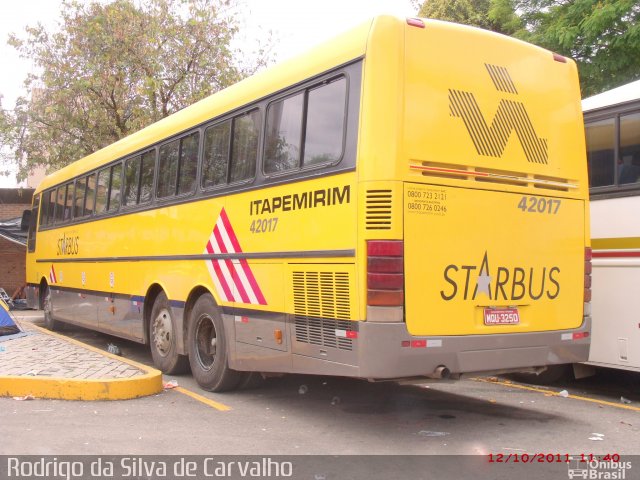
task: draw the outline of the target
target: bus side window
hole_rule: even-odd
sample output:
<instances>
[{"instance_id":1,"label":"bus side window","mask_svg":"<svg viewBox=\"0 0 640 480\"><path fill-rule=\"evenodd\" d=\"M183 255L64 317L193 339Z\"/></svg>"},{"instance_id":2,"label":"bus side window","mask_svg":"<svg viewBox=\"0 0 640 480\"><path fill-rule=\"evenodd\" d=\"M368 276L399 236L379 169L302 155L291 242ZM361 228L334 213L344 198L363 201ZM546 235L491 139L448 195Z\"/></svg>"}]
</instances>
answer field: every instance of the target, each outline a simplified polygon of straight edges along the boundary
<instances>
[{"instance_id":1,"label":"bus side window","mask_svg":"<svg viewBox=\"0 0 640 480\"><path fill-rule=\"evenodd\" d=\"M139 191L139 204L150 202L152 194L156 157L156 153L154 149L146 152L142 154L141 163L140 188Z\"/></svg>"},{"instance_id":2,"label":"bus side window","mask_svg":"<svg viewBox=\"0 0 640 480\"><path fill-rule=\"evenodd\" d=\"M64 221L67 222L71 220L73 211L74 197L74 183L68 183L66 189L66 197L64 211Z\"/></svg>"},{"instance_id":3,"label":"bus side window","mask_svg":"<svg viewBox=\"0 0 640 480\"><path fill-rule=\"evenodd\" d=\"M98 214L105 212L107 207L109 181L110 171L109 167L98 171L96 190L95 213Z\"/></svg>"},{"instance_id":4,"label":"bus side window","mask_svg":"<svg viewBox=\"0 0 640 480\"><path fill-rule=\"evenodd\" d=\"M619 153L620 157L618 171L618 184L624 184L637 183L640 179L640 112L620 116L620 140Z\"/></svg>"},{"instance_id":5,"label":"bus side window","mask_svg":"<svg viewBox=\"0 0 640 480\"><path fill-rule=\"evenodd\" d=\"M304 91L295 95L270 104L267 111L264 162L264 173L276 173L298 168L300 163L302 132L303 123Z\"/></svg>"},{"instance_id":6,"label":"bus side window","mask_svg":"<svg viewBox=\"0 0 640 480\"><path fill-rule=\"evenodd\" d=\"M227 179L227 170L229 155L229 150L231 126L231 120L227 120L222 123L207 128L205 132L201 187L205 189L226 183Z\"/></svg>"},{"instance_id":7,"label":"bus side window","mask_svg":"<svg viewBox=\"0 0 640 480\"><path fill-rule=\"evenodd\" d=\"M40 194L34 197L32 206L31 215L29 220L28 233L28 241L27 239L28 252L31 253L35 251L36 243L36 230L38 218L40 202Z\"/></svg>"},{"instance_id":8,"label":"bus side window","mask_svg":"<svg viewBox=\"0 0 640 480\"><path fill-rule=\"evenodd\" d=\"M130 206L138 203L139 193L140 168L141 160L141 155L127 159L125 162L124 175L124 181L122 201L122 206Z\"/></svg>"},{"instance_id":9,"label":"bus side window","mask_svg":"<svg viewBox=\"0 0 640 480\"><path fill-rule=\"evenodd\" d=\"M64 220L64 213L66 197L66 193L67 185L61 186L57 189L56 198L55 219L55 223L58 224L62 223Z\"/></svg>"},{"instance_id":10,"label":"bus side window","mask_svg":"<svg viewBox=\"0 0 640 480\"><path fill-rule=\"evenodd\" d=\"M195 190L197 170L198 161L199 139L199 132L195 132L180 139L180 156L179 161L178 184L177 195L191 193Z\"/></svg>"},{"instance_id":11,"label":"bus side window","mask_svg":"<svg viewBox=\"0 0 640 480\"><path fill-rule=\"evenodd\" d=\"M40 215L39 224L39 228L47 226L50 202L51 191L47 191L42 194L42 204L39 215Z\"/></svg>"},{"instance_id":12,"label":"bus side window","mask_svg":"<svg viewBox=\"0 0 640 480\"><path fill-rule=\"evenodd\" d=\"M258 110L254 110L246 114L234 118L232 132L232 152L229 171L229 182L233 182L251 179L255 176L260 118L260 114Z\"/></svg>"},{"instance_id":13,"label":"bus side window","mask_svg":"<svg viewBox=\"0 0 640 480\"><path fill-rule=\"evenodd\" d=\"M109 195L108 207L108 211L111 212L117 211L120 207L121 199L122 171L122 163L119 163L111 167L110 172Z\"/></svg>"},{"instance_id":14,"label":"bus side window","mask_svg":"<svg viewBox=\"0 0 640 480\"><path fill-rule=\"evenodd\" d=\"M589 172L589 179L590 187L596 187L614 185L615 181L614 173L615 169L614 153L615 133L615 118L603 120L587 124L585 129L586 137Z\"/></svg>"},{"instance_id":15,"label":"bus side window","mask_svg":"<svg viewBox=\"0 0 640 480\"><path fill-rule=\"evenodd\" d=\"M308 165L338 162L342 156L344 140L344 128L346 117L346 81L344 77L309 91L308 96L303 165Z\"/></svg>"},{"instance_id":16,"label":"bus side window","mask_svg":"<svg viewBox=\"0 0 640 480\"><path fill-rule=\"evenodd\" d=\"M175 194L176 188L179 151L179 140L175 140L161 146L159 152L159 174L156 195L159 198L167 197Z\"/></svg>"},{"instance_id":17,"label":"bus side window","mask_svg":"<svg viewBox=\"0 0 640 480\"><path fill-rule=\"evenodd\" d=\"M81 218L83 215L83 211L85 200L86 189L86 185L87 177L82 177L76 181L74 209L74 213L73 214L74 218Z\"/></svg>"},{"instance_id":18,"label":"bus side window","mask_svg":"<svg viewBox=\"0 0 640 480\"><path fill-rule=\"evenodd\" d=\"M96 173L87 176L86 187L86 194L84 208L83 216L89 216L94 213L96 188L95 189L96 179Z\"/></svg>"}]
</instances>

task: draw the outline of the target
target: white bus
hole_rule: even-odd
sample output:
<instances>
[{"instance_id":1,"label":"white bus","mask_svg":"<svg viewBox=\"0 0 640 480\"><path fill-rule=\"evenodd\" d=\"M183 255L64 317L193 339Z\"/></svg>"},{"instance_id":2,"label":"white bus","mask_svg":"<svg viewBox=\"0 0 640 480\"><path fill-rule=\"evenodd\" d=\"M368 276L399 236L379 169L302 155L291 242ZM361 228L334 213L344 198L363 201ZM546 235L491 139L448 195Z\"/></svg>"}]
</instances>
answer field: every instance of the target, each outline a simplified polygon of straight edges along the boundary
<instances>
[{"instance_id":1,"label":"white bus","mask_svg":"<svg viewBox=\"0 0 640 480\"><path fill-rule=\"evenodd\" d=\"M592 292L592 337L588 364L640 372L640 80L639 80L586 99L582 103L585 125L588 157L591 206L591 231L593 253Z\"/></svg>"}]
</instances>

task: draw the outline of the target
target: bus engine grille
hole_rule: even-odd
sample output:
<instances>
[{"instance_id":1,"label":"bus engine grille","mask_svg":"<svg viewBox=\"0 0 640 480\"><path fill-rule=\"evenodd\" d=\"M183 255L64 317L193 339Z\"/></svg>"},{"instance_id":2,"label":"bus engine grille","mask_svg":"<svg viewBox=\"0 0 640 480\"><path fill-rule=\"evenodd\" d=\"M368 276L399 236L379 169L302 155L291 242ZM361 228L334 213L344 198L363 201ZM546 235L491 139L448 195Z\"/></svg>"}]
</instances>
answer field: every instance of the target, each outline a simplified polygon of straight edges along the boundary
<instances>
[{"instance_id":1,"label":"bus engine grille","mask_svg":"<svg viewBox=\"0 0 640 480\"><path fill-rule=\"evenodd\" d=\"M355 322L350 321L349 283L349 274L345 272L309 272L293 271L293 285L296 340L300 342L346 350L352 350L352 339L336 335L336 331L354 331Z\"/></svg>"}]
</instances>

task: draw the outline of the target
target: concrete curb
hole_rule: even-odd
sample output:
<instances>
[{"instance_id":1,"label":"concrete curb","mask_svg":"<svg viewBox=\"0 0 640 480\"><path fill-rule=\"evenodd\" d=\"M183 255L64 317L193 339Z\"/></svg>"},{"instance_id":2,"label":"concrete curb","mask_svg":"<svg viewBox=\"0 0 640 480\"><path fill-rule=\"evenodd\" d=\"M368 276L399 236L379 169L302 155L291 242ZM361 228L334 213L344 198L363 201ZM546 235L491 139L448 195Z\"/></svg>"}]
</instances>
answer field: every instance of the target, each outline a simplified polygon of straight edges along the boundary
<instances>
[{"instance_id":1,"label":"concrete curb","mask_svg":"<svg viewBox=\"0 0 640 480\"><path fill-rule=\"evenodd\" d=\"M114 355L78 341L50 331L30 323L30 327L45 335L49 335L132 366L144 372L143 375L127 378L78 379L55 377L21 376L10 375L0 376L0 396L22 396L31 395L36 398L72 400L120 400L131 399L156 394L163 391L162 375L160 371L137 362Z\"/></svg>"}]
</instances>

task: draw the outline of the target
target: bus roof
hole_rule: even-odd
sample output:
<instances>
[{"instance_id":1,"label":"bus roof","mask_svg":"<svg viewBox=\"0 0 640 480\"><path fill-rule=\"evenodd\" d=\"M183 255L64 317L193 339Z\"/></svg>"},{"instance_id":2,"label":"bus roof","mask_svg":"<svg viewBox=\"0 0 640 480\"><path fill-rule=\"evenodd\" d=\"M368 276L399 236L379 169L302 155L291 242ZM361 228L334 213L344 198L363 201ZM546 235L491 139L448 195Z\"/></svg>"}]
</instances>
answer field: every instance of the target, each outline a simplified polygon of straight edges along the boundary
<instances>
[{"instance_id":1,"label":"bus roof","mask_svg":"<svg viewBox=\"0 0 640 480\"><path fill-rule=\"evenodd\" d=\"M382 17L376 17L296 57L273 66L209 96L175 113L76 161L47 176L38 186L36 193L74 177L93 170L109 162L137 152L152 144L180 133L188 129L246 105L298 82L364 56L368 39L373 23Z\"/></svg>"},{"instance_id":2,"label":"bus roof","mask_svg":"<svg viewBox=\"0 0 640 480\"><path fill-rule=\"evenodd\" d=\"M640 79L632 82L590 97L582 100L582 106L583 112L586 112L602 108L608 107L625 103L640 99Z\"/></svg>"}]
</instances>

